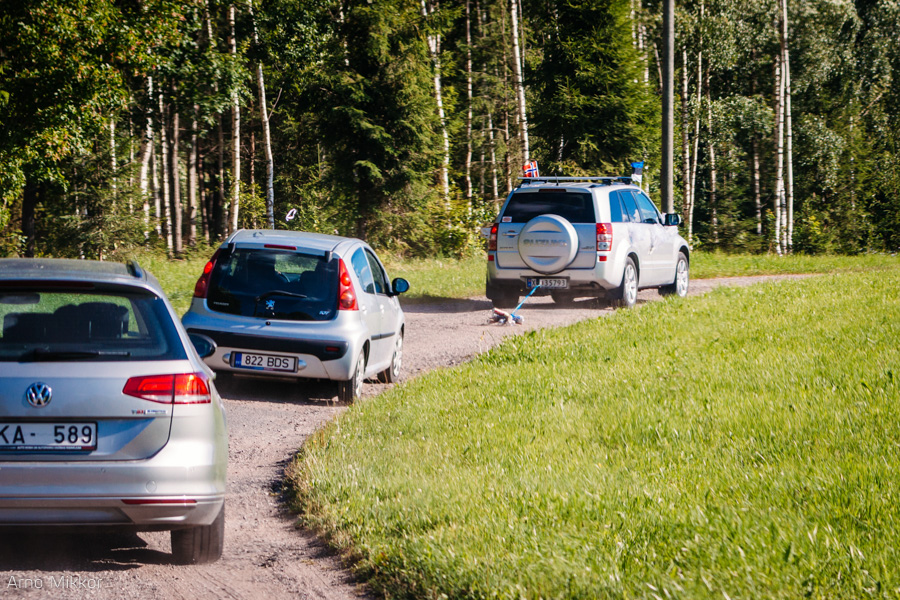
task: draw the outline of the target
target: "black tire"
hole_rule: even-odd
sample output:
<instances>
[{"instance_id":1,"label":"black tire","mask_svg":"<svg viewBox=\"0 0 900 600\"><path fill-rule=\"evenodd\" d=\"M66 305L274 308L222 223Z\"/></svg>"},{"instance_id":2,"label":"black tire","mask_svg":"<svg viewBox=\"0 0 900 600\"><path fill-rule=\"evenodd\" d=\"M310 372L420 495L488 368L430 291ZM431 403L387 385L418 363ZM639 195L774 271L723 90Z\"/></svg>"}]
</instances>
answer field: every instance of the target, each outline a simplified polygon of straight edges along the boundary
<instances>
[{"instance_id":1,"label":"black tire","mask_svg":"<svg viewBox=\"0 0 900 600\"><path fill-rule=\"evenodd\" d=\"M223 553L224 536L225 510L224 504L215 520L209 525L171 531L172 559L174 563L182 565L201 564L207 564L217 561Z\"/></svg>"},{"instance_id":2,"label":"black tire","mask_svg":"<svg viewBox=\"0 0 900 600\"><path fill-rule=\"evenodd\" d=\"M499 293L495 292L492 297L493 307L501 309L507 309L514 308L518 305L519 298L518 294L505 292L503 293Z\"/></svg>"},{"instance_id":3,"label":"black tire","mask_svg":"<svg viewBox=\"0 0 900 600\"><path fill-rule=\"evenodd\" d=\"M686 297L689 285L689 265L687 257L683 252L680 252L676 264L676 269L675 278L672 284L659 287L660 294L665 296L672 295L676 295L680 297Z\"/></svg>"},{"instance_id":4,"label":"black tire","mask_svg":"<svg viewBox=\"0 0 900 600\"><path fill-rule=\"evenodd\" d=\"M633 307L636 303L639 279L637 268L632 258L628 257L626 261L621 284L612 294L613 303L617 306L627 308Z\"/></svg>"},{"instance_id":5,"label":"black tire","mask_svg":"<svg viewBox=\"0 0 900 600\"><path fill-rule=\"evenodd\" d=\"M396 383L399 379L402 363L403 339L404 334L402 329L396 340L390 366L379 374L378 379L383 383Z\"/></svg>"},{"instance_id":6,"label":"black tire","mask_svg":"<svg viewBox=\"0 0 900 600\"><path fill-rule=\"evenodd\" d=\"M338 381L338 401L346 403L351 403L358 399L361 395L366 363L364 349L359 354L353 376L350 380L342 381Z\"/></svg>"},{"instance_id":7,"label":"black tire","mask_svg":"<svg viewBox=\"0 0 900 600\"><path fill-rule=\"evenodd\" d=\"M569 292L551 292L551 297L555 303L563 307L570 307L574 305L576 297L573 293Z\"/></svg>"}]
</instances>

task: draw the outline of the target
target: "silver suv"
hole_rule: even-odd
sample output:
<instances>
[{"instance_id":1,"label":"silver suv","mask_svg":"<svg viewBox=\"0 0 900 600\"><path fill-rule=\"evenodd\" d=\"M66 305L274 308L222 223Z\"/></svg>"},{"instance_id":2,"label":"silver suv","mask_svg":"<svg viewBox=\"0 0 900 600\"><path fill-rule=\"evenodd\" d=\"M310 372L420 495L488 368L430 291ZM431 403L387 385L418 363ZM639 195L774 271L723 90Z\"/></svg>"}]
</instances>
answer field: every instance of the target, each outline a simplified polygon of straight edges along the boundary
<instances>
[{"instance_id":1,"label":"silver suv","mask_svg":"<svg viewBox=\"0 0 900 600\"><path fill-rule=\"evenodd\" d=\"M550 294L557 303L567 303L579 297L605 298L621 306L634 306L638 289L657 287L662 294L687 295L689 279L689 246L677 231L682 219L676 214L662 214L645 193L628 178L574 177L545 177L526 180L509 195L489 233L489 243L486 294L497 307L514 307L520 297L539 285L536 294Z\"/></svg>"}]
</instances>

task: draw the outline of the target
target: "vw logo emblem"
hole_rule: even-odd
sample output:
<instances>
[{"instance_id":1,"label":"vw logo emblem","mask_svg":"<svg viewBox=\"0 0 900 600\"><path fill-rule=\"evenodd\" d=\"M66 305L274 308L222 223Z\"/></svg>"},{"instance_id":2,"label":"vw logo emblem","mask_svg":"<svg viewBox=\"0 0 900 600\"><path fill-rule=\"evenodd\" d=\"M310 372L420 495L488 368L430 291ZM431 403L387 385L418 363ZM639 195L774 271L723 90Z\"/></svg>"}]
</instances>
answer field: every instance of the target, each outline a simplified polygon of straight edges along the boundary
<instances>
[{"instance_id":1,"label":"vw logo emblem","mask_svg":"<svg viewBox=\"0 0 900 600\"><path fill-rule=\"evenodd\" d=\"M25 396L29 404L35 407L42 407L48 405L52 398L52 391L51 387L44 383L40 382L35 382L25 391Z\"/></svg>"}]
</instances>

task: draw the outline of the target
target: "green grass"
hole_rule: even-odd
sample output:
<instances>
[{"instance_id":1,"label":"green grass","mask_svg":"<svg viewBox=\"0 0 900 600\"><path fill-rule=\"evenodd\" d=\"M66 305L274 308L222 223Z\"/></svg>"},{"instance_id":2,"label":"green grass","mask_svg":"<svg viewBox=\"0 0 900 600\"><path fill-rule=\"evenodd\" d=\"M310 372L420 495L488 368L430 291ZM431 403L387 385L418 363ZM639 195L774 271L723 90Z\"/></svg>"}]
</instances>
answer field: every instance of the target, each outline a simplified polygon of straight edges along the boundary
<instances>
[{"instance_id":1,"label":"green grass","mask_svg":"<svg viewBox=\"0 0 900 600\"><path fill-rule=\"evenodd\" d=\"M479 256L460 259L449 258L445 259L387 259L385 266L390 278L403 277L411 283L410 291L402 296L405 301L423 301L446 298L465 298L484 294L486 267L486 256Z\"/></svg>"},{"instance_id":2,"label":"green grass","mask_svg":"<svg viewBox=\"0 0 900 600\"><path fill-rule=\"evenodd\" d=\"M900 257L881 254L874 254L854 256L756 255L733 255L718 253L699 252L692 255L691 266L691 277L697 279L738 276L814 273L818 274L876 269L900 265ZM484 256L463 259L413 259L388 261L387 266L390 277L404 277L411 282L411 291L403 296L406 301L425 301L443 298L460 298L484 295L486 260Z\"/></svg>"},{"instance_id":3,"label":"green grass","mask_svg":"<svg viewBox=\"0 0 900 600\"><path fill-rule=\"evenodd\" d=\"M167 259L164 255L154 254L144 254L136 257L140 265L156 276L176 311L179 316L183 315L189 308L196 282L201 274L206 263L215 251L211 250L207 253L198 253L187 258L176 260Z\"/></svg>"},{"instance_id":4,"label":"green grass","mask_svg":"<svg viewBox=\"0 0 900 600\"><path fill-rule=\"evenodd\" d=\"M772 254L757 255L743 254L727 254L716 252L698 252L692 255L691 268L691 277L698 279L738 276L814 273L818 274L857 271L900 266L900 256L883 254L866 254L854 256L826 255L815 256L795 254L783 256Z\"/></svg>"},{"instance_id":5,"label":"green grass","mask_svg":"<svg viewBox=\"0 0 900 600\"><path fill-rule=\"evenodd\" d=\"M900 268L718 290L697 298L667 300L561 329L534 332L513 338L464 366L430 373L357 405L309 440L290 470L296 505L306 520L355 558L361 573L394 598L847 598L900 597Z\"/></svg>"}]
</instances>

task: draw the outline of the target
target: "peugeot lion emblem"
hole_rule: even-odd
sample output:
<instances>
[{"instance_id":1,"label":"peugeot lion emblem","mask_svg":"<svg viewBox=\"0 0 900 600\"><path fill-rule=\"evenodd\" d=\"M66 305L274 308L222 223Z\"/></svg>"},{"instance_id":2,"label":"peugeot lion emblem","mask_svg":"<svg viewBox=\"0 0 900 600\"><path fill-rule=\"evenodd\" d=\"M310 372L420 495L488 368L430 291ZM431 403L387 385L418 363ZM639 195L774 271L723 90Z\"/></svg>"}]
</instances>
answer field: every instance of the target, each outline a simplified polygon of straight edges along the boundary
<instances>
[{"instance_id":1,"label":"peugeot lion emblem","mask_svg":"<svg viewBox=\"0 0 900 600\"><path fill-rule=\"evenodd\" d=\"M29 404L35 407L42 407L48 405L52 398L52 391L51 387L44 383L40 382L34 382L26 391L25 395Z\"/></svg>"}]
</instances>

